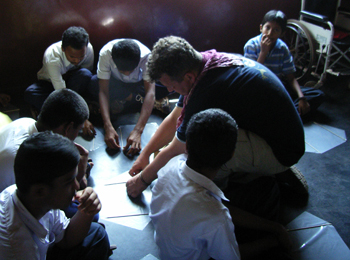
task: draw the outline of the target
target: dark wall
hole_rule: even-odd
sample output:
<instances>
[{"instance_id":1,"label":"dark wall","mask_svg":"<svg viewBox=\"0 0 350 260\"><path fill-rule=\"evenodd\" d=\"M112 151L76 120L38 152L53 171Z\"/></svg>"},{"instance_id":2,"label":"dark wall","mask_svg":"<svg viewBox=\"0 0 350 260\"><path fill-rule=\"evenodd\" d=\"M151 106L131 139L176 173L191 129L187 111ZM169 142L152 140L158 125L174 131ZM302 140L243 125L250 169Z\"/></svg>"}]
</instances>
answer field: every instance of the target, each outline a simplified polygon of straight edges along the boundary
<instances>
[{"instance_id":1,"label":"dark wall","mask_svg":"<svg viewBox=\"0 0 350 260\"><path fill-rule=\"evenodd\" d=\"M90 33L90 40L95 50L96 64L98 57L98 52L104 44L113 39L120 38L136 38L151 48L158 38L172 34L184 37L197 49L201 51L213 48L221 51L241 53L246 41L259 33L259 25L264 14L271 9L279 9L285 12L288 18L297 18L300 7L300 0L158 0L18 0L1 1L0 3L0 37L0 68L3 79L0 86L0 91L14 95L21 95L26 87L36 80L36 73L41 67L42 57L46 48L52 43L60 40L63 31L71 25L83 26Z\"/></svg>"}]
</instances>

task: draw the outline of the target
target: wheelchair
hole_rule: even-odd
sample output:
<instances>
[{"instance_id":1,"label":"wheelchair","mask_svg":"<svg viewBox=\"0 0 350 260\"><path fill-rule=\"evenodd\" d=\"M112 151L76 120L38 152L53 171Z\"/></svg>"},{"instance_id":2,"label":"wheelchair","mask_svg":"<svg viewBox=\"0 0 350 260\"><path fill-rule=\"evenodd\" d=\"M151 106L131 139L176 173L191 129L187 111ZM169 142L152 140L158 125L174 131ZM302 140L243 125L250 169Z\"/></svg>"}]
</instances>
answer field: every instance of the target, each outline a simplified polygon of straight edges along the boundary
<instances>
[{"instance_id":1,"label":"wheelchair","mask_svg":"<svg viewBox=\"0 0 350 260\"><path fill-rule=\"evenodd\" d=\"M287 23L287 28L283 38L284 41L288 46L293 57L296 69L296 77L300 84L307 86L318 88L322 86L326 78L327 73L338 76L341 75L350 75L350 6L349 1L345 0L343 6L340 0L302 0L299 20L289 19ZM319 81L308 81L310 74Z\"/></svg>"}]
</instances>

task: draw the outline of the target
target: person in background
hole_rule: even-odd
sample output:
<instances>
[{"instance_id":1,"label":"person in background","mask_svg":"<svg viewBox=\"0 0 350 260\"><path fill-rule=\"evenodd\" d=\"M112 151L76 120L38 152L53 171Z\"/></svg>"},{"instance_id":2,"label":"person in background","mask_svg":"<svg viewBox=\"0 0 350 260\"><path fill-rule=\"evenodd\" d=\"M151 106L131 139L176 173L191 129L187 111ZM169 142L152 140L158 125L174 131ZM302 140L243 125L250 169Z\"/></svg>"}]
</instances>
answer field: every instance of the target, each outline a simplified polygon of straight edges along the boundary
<instances>
[{"instance_id":1,"label":"person in background","mask_svg":"<svg viewBox=\"0 0 350 260\"><path fill-rule=\"evenodd\" d=\"M127 142L123 149L128 155L133 155L137 153L141 150L141 136L153 108L154 107L167 114L170 112L170 108L167 96L169 93L166 88L158 86L158 84L151 83L144 79L144 75L146 71L146 64L150 51L147 47L140 42L134 39L117 39L107 43L100 51L98 66L96 75L92 77L90 89L95 90L95 96L94 100L99 100L99 105L94 109L101 112L105 131L105 141L108 147L112 149L120 149L119 137L111 122L111 116L117 115L127 108L138 107L142 103L140 115L136 125L127 138Z\"/></svg>"},{"instance_id":2,"label":"person in background","mask_svg":"<svg viewBox=\"0 0 350 260\"><path fill-rule=\"evenodd\" d=\"M323 103L325 96L321 90L308 87L301 87L294 75L296 70L294 64L292 56L287 45L280 39L284 34L286 29L287 21L285 14L281 11L276 10L272 10L266 13L260 25L260 30L261 34L249 40L244 47L244 55L245 57L256 61L264 65L268 68L280 78L292 99L299 113L299 115L303 117L311 112L316 110Z\"/></svg>"},{"instance_id":3,"label":"person in background","mask_svg":"<svg viewBox=\"0 0 350 260\"><path fill-rule=\"evenodd\" d=\"M89 41L89 35L84 28L73 26L63 32L62 39L61 41L54 43L47 48L44 54L42 67L37 74L38 81L27 88L24 94L24 100L31 105L34 120L40 111L43 104L46 99L52 91L67 88L75 91L83 97L88 99L89 93L88 89L92 74L94 59L94 54L93 47ZM87 120L84 126L84 133L91 133L90 129L91 123Z\"/></svg>"}]
</instances>

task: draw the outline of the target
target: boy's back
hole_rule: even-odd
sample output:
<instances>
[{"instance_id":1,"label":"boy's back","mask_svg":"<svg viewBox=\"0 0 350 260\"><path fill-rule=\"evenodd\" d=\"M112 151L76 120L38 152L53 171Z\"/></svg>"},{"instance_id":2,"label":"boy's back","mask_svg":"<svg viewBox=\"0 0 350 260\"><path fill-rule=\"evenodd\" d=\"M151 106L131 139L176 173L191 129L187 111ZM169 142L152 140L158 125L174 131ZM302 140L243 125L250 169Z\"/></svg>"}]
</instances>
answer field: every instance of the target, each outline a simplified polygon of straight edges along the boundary
<instances>
[{"instance_id":1,"label":"boy's back","mask_svg":"<svg viewBox=\"0 0 350 260\"><path fill-rule=\"evenodd\" d=\"M228 209L221 203L221 199L226 200L222 192L210 179L188 167L186 163L187 157L184 155L180 155L167 162L169 163L158 172L158 180L152 190L152 194L151 211L150 216L155 226L156 231L155 238L161 252L161 259L208 259L212 257L216 259L240 259L240 255L234 232L234 227Z\"/></svg>"}]
</instances>

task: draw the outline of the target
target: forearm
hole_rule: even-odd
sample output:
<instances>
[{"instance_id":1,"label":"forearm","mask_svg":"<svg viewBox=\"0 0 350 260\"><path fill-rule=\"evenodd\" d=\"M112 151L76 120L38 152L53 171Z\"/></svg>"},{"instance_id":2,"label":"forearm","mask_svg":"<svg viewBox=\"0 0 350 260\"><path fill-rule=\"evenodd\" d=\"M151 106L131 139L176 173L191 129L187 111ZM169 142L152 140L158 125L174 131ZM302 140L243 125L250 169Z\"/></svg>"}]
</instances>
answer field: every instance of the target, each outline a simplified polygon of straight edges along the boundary
<instances>
[{"instance_id":1,"label":"forearm","mask_svg":"<svg viewBox=\"0 0 350 260\"><path fill-rule=\"evenodd\" d=\"M100 88L99 93L99 101L102 119L103 119L104 127L106 129L108 127L112 126L110 118L109 107L109 87L108 89L109 80L101 80L100 78L99 83Z\"/></svg>"},{"instance_id":2,"label":"forearm","mask_svg":"<svg viewBox=\"0 0 350 260\"><path fill-rule=\"evenodd\" d=\"M258 57L257 62L261 64L264 64L266 57L268 53L262 52L260 52Z\"/></svg>"},{"instance_id":3,"label":"forearm","mask_svg":"<svg viewBox=\"0 0 350 260\"><path fill-rule=\"evenodd\" d=\"M72 217L68 226L65 232L65 235L63 239L59 242L58 246L62 248L71 248L77 245L83 241L88 233L89 230L91 225L92 220L94 216L93 215L89 215L79 212L81 211L76 211L78 212Z\"/></svg>"},{"instance_id":4,"label":"forearm","mask_svg":"<svg viewBox=\"0 0 350 260\"><path fill-rule=\"evenodd\" d=\"M178 141L176 137L174 137L173 141L157 155L157 156L142 172L142 176L145 181L145 182L150 183L157 178L157 174L160 169L166 164L167 164L169 160L178 155L185 152L186 146L185 144Z\"/></svg>"},{"instance_id":5,"label":"forearm","mask_svg":"<svg viewBox=\"0 0 350 260\"><path fill-rule=\"evenodd\" d=\"M154 95L154 91L148 91L145 96L144 98L144 102L141 109L140 116L134 129L141 133L142 133L147 122L152 112L152 111L154 104L155 97Z\"/></svg>"},{"instance_id":6,"label":"forearm","mask_svg":"<svg viewBox=\"0 0 350 260\"><path fill-rule=\"evenodd\" d=\"M182 108L176 107L174 109L163 121L144 149L142 150L141 155L144 156L148 157L153 153L164 147L164 146L169 144L174 137L176 130L176 125L177 119L180 115L182 110Z\"/></svg>"},{"instance_id":7,"label":"forearm","mask_svg":"<svg viewBox=\"0 0 350 260\"><path fill-rule=\"evenodd\" d=\"M304 97L304 96L301 89L299 84L296 78L295 78L293 73L291 74L289 74L286 76L289 84L292 88L295 93L297 94L298 98Z\"/></svg>"}]
</instances>

